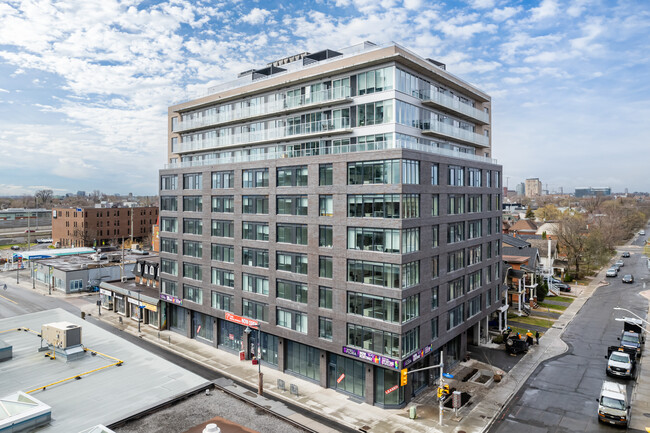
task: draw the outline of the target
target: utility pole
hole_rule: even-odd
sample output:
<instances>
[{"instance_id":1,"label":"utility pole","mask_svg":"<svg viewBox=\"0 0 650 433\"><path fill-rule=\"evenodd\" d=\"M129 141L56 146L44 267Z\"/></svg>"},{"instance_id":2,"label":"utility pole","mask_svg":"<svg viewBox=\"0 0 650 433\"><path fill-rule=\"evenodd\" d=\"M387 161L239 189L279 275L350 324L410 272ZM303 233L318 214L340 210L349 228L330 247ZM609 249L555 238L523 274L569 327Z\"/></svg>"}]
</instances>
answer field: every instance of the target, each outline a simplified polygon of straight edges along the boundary
<instances>
[{"instance_id":1,"label":"utility pole","mask_svg":"<svg viewBox=\"0 0 650 433\"><path fill-rule=\"evenodd\" d=\"M130 222L130 234L131 248L133 248L133 209L135 208L131 207L130 210L130 217L131 215Z\"/></svg>"}]
</instances>

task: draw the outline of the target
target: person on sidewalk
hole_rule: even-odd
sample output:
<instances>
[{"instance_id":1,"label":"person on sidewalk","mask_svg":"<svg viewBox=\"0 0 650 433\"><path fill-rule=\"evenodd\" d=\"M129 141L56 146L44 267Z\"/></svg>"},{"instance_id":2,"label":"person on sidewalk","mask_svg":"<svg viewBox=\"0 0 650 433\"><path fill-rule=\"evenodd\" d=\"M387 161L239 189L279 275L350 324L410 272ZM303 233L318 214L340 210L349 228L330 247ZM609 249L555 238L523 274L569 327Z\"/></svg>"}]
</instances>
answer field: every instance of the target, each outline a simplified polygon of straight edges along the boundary
<instances>
[{"instance_id":1,"label":"person on sidewalk","mask_svg":"<svg viewBox=\"0 0 650 433\"><path fill-rule=\"evenodd\" d=\"M539 331L536 331L535 336L537 345L539 345L540 334Z\"/></svg>"},{"instance_id":2,"label":"person on sidewalk","mask_svg":"<svg viewBox=\"0 0 650 433\"><path fill-rule=\"evenodd\" d=\"M533 335L531 331L529 330L527 330L526 337L526 342L529 347L533 345L534 341L533 340Z\"/></svg>"}]
</instances>

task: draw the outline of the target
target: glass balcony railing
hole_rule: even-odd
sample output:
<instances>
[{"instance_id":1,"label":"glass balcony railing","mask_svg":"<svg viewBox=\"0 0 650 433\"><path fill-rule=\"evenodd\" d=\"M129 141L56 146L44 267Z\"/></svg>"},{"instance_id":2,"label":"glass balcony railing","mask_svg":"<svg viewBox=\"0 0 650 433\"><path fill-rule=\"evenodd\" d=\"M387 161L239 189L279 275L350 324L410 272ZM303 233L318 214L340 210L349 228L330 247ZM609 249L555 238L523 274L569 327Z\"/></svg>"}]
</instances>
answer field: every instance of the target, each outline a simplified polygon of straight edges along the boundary
<instances>
[{"instance_id":1,"label":"glass balcony railing","mask_svg":"<svg viewBox=\"0 0 650 433\"><path fill-rule=\"evenodd\" d=\"M489 157L462 152L404 140L391 140L382 142L336 145L314 149L271 151L263 153L245 154L237 151L235 156L221 157L215 156L193 161L188 161L166 164L164 168L169 169L225 164L260 161L278 159L349 153L364 152L374 152L382 150L399 149L407 149L483 163L497 164L497 160Z\"/></svg>"},{"instance_id":2,"label":"glass balcony railing","mask_svg":"<svg viewBox=\"0 0 650 433\"><path fill-rule=\"evenodd\" d=\"M485 112L471 106L471 105L464 103L453 97L437 91L425 90L418 91L412 95L422 100L424 104L427 104L447 108L455 112L464 115L460 117L468 117L473 120L477 120L484 124L489 124L489 115Z\"/></svg>"},{"instance_id":3,"label":"glass balcony railing","mask_svg":"<svg viewBox=\"0 0 650 433\"><path fill-rule=\"evenodd\" d=\"M438 137L448 138L450 137L456 140L485 147L489 147L489 137L484 135L479 134L451 125L437 121L431 121L423 124L422 131L424 135L432 135Z\"/></svg>"},{"instance_id":4,"label":"glass balcony railing","mask_svg":"<svg viewBox=\"0 0 650 433\"><path fill-rule=\"evenodd\" d=\"M291 125L279 128L273 128L257 131L253 131L237 134L216 137L209 137L205 139L197 139L179 144L179 153L213 149L228 146L236 145L251 144L288 138L293 137L300 137L315 134L327 134L335 132L346 132L350 127L350 119L346 117Z\"/></svg>"},{"instance_id":5,"label":"glass balcony railing","mask_svg":"<svg viewBox=\"0 0 650 433\"><path fill-rule=\"evenodd\" d=\"M212 126L224 123L269 115L287 111L292 111L319 105L323 103L331 103L337 101L344 101L350 98L350 87L337 87L295 96L287 96L283 99L275 101L270 101L262 104L252 105L239 109L196 118L183 120L174 128L173 132L182 132L198 128Z\"/></svg>"}]
</instances>

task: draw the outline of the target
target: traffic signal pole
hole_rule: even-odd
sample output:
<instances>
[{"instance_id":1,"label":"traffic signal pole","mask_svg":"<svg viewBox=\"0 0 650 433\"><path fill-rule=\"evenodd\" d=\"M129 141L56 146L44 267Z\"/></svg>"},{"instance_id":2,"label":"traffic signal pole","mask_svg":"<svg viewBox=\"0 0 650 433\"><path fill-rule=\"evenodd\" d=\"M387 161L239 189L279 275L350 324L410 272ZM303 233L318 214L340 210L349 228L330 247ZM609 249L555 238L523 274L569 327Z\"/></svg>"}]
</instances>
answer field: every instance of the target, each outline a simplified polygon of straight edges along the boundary
<instances>
[{"instance_id":1,"label":"traffic signal pole","mask_svg":"<svg viewBox=\"0 0 650 433\"><path fill-rule=\"evenodd\" d=\"M436 368L440 368L439 385L437 395L439 402L439 423L441 427L443 424L443 406L444 396L449 393L449 385L444 385L443 380L444 365L443 350L440 353L440 364L436 365L413 370L407 371L402 370L402 379L401 384L402 386L406 385L406 380L403 378L408 374L425 370L428 370Z\"/></svg>"}]
</instances>

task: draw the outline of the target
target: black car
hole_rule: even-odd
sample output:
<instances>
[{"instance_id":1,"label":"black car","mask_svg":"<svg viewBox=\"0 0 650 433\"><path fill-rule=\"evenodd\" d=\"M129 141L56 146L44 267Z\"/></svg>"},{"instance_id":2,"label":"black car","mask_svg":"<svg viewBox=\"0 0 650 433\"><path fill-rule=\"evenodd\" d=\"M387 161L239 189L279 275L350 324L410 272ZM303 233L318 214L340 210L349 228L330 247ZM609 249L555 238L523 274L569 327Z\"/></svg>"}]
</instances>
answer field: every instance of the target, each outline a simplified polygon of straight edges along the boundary
<instances>
[{"instance_id":1,"label":"black car","mask_svg":"<svg viewBox=\"0 0 650 433\"><path fill-rule=\"evenodd\" d=\"M630 253L626 251L627 252L623 252L621 256L623 258L628 258L630 257Z\"/></svg>"},{"instance_id":2,"label":"black car","mask_svg":"<svg viewBox=\"0 0 650 433\"><path fill-rule=\"evenodd\" d=\"M624 283L628 283L630 284L634 283L634 279L633 275L629 274L627 274L622 278L622 282Z\"/></svg>"},{"instance_id":3,"label":"black car","mask_svg":"<svg viewBox=\"0 0 650 433\"><path fill-rule=\"evenodd\" d=\"M566 284L555 278L551 278L550 281L552 286L560 290L560 292L569 292L572 290L571 289L570 285Z\"/></svg>"}]
</instances>

